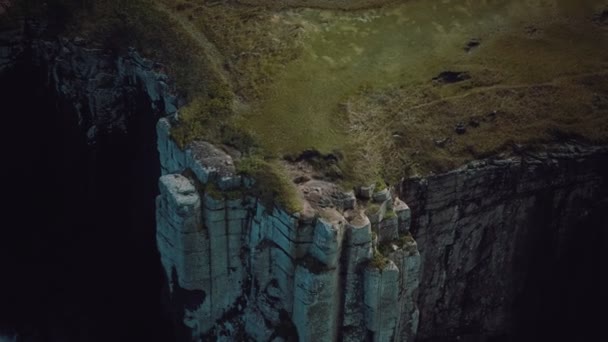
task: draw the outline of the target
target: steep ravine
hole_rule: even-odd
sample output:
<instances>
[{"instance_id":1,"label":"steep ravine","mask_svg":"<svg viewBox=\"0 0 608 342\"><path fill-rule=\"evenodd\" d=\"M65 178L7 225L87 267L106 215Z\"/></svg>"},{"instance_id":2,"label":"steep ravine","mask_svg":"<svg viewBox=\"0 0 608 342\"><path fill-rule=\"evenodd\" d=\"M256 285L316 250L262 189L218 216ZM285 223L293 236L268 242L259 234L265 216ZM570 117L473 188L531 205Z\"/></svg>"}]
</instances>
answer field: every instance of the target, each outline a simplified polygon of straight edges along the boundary
<instances>
[{"instance_id":1,"label":"steep ravine","mask_svg":"<svg viewBox=\"0 0 608 342\"><path fill-rule=\"evenodd\" d=\"M156 72L156 64L131 51L120 57L87 47L84 41L59 39L48 42L33 40L33 49L11 59L0 80L7 129L3 141L8 204L5 222L18 222L2 230L0 263L10 277L0 295L0 327L19 331L26 341L82 341L194 340L327 341L503 341L574 340L599 341L606 316L595 312L606 307L607 265L608 149L571 145L550 148L555 152L518 154L473 163L446 174L404 181L392 194L405 198L412 210L388 191L353 194L327 191L332 186L313 180L301 186L310 201L314 194L331 197L332 209L314 208L319 215L290 214L262 203L250 191L250 181L236 174L231 157L213 145L196 141L183 151L169 137L170 117L178 106L166 76ZM383 214L366 216L356 210L357 201L368 201L371 194ZM388 260L374 264L373 249L380 242L389 243ZM414 239L407 239L411 216Z\"/></svg>"}]
</instances>

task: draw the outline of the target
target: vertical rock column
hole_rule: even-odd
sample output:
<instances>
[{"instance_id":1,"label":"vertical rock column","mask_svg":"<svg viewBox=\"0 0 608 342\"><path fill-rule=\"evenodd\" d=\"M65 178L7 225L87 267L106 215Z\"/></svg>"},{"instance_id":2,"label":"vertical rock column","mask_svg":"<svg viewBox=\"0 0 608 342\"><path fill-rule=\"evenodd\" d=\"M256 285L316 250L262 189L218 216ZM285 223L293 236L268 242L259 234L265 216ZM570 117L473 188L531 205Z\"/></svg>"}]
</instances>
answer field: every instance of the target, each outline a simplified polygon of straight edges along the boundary
<instances>
[{"instance_id":1,"label":"vertical rock column","mask_svg":"<svg viewBox=\"0 0 608 342\"><path fill-rule=\"evenodd\" d=\"M190 180L180 175L173 174L161 177L159 182L160 194L157 198L157 219L158 229L157 233L158 247L161 254L164 268L168 271L175 269L180 282L180 286L187 287L196 286L204 275L200 273L207 259L206 251L204 247L206 238L201 221L201 203L199 195ZM167 273L168 280L173 276ZM196 255L201 257L192 257Z\"/></svg>"},{"instance_id":2,"label":"vertical rock column","mask_svg":"<svg viewBox=\"0 0 608 342\"><path fill-rule=\"evenodd\" d=\"M204 196L204 205L203 214L205 226L210 227L209 232L210 242L209 246L210 250L210 258L207 260L212 277L210 281L209 295L211 303L211 316L218 319L232 304L238 296L240 291L234 291L228 278L228 265L229 261L228 236L227 211L223 199L217 199L207 193Z\"/></svg>"},{"instance_id":3,"label":"vertical rock column","mask_svg":"<svg viewBox=\"0 0 608 342\"><path fill-rule=\"evenodd\" d=\"M293 321L298 331L300 339L304 341L337 341L338 315L340 307L340 292L339 277L340 271L339 266L344 230L344 221L328 222L322 219L318 219L315 227L313 244L310 249L309 255L296 267L295 278Z\"/></svg>"},{"instance_id":4,"label":"vertical rock column","mask_svg":"<svg viewBox=\"0 0 608 342\"><path fill-rule=\"evenodd\" d=\"M350 221L347 227L345 245L345 253L343 269L344 277L344 301L343 316L342 337L343 341L360 341L362 337L366 336L366 332L364 307L360 304L364 293L363 291L362 270L373 255L371 225L369 219L365 216Z\"/></svg>"},{"instance_id":5,"label":"vertical rock column","mask_svg":"<svg viewBox=\"0 0 608 342\"><path fill-rule=\"evenodd\" d=\"M208 233L203 229L200 197L193 183L186 177L176 174L161 176L159 183L160 194L157 198L157 243L161 258L161 262L169 280L169 288L173 307L184 311L178 316L183 318L183 323L191 332L194 337L207 327L201 327L201 323L206 321L201 317L208 317L210 309L206 291L210 276L209 267L209 242Z\"/></svg>"},{"instance_id":6,"label":"vertical rock column","mask_svg":"<svg viewBox=\"0 0 608 342\"><path fill-rule=\"evenodd\" d=\"M420 254L417 248L416 242L412 239L407 241L403 247L390 255L389 257L395 264L401 272L400 277L398 300L399 304L399 319L396 333L403 338L403 342L413 341L416 335L419 318L419 311L417 305L417 300L420 277L420 269L421 261Z\"/></svg>"},{"instance_id":7,"label":"vertical rock column","mask_svg":"<svg viewBox=\"0 0 608 342\"><path fill-rule=\"evenodd\" d=\"M398 301L400 272L396 265L389 259L383 268L367 267L364 272L364 301L366 310L365 315L367 326L371 336L371 341L378 342L388 342L396 340L396 329L399 313Z\"/></svg>"},{"instance_id":8,"label":"vertical rock column","mask_svg":"<svg viewBox=\"0 0 608 342\"><path fill-rule=\"evenodd\" d=\"M298 332L300 340L305 341L336 341L336 316L334 313L338 306L335 299L340 294L336 293L337 283L336 274L335 270L331 270L315 269L309 266L297 265L295 273L295 287L294 292L295 302L293 316L293 320Z\"/></svg>"},{"instance_id":9,"label":"vertical rock column","mask_svg":"<svg viewBox=\"0 0 608 342\"><path fill-rule=\"evenodd\" d=\"M161 167L161 172L163 175L173 173L181 173L186 167L186 153L179 148L174 140L171 139L170 132L171 126L168 119L164 118L158 121L156 129L157 131L157 145Z\"/></svg>"}]
</instances>

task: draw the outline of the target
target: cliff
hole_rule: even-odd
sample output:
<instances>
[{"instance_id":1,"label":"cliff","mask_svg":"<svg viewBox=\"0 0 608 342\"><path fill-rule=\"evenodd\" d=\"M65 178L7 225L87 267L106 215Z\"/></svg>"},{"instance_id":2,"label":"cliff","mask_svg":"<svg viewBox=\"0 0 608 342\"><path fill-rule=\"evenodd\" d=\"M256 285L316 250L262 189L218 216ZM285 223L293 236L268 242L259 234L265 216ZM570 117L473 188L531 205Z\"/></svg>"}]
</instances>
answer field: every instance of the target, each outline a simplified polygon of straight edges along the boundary
<instances>
[{"instance_id":1,"label":"cliff","mask_svg":"<svg viewBox=\"0 0 608 342\"><path fill-rule=\"evenodd\" d=\"M314 208L312 216L302 213L290 214L276 206L269 208L246 190L252 181L237 175L230 156L211 144L196 141L182 151L169 137L170 122L163 118L158 125L158 143L163 175L158 182L161 192L157 200L157 242L170 288L172 306L186 341L213 338L220 340L242 340L245 336L260 341L298 340L309 341L341 340L358 341L369 339L375 341L414 340L417 323L417 309L415 299L418 283L417 277L420 257L413 240L398 244L399 235L405 236L409 227L409 207L386 193L379 201L383 207L394 206L396 216L379 215L373 223L359 210L352 194L336 198L327 209ZM391 249L387 259L378 264L371 263L376 243L387 243ZM314 180L302 185L317 193L324 191ZM315 206L310 196L309 205ZM379 233L374 237L371 229Z\"/></svg>"},{"instance_id":2,"label":"cliff","mask_svg":"<svg viewBox=\"0 0 608 342\"><path fill-rule=\"evenodd\" d=\"M123 57L88 48L81 39L35 40L25 45L21 39L5 39L0 48L1 68L9 68L18 53L31 48L34 59L47 70L48 85L54 89L60 102L71 109L89 144L96 144L100 136L116 133L129 134L128 122L139 100L152 104L149 115L160 118L156 133L162 175L158 183L160 193L156 200L156 241L167 283L168 306L178 326L181 340L285 340L408 341L419 340L500 337L529 329L532 319L558 306L534 305L534 296L551 291L544 301L558 303L559 296L581 290L580 285L593 272L599 273L598 288L606 284L606 210L608 206L608 149L567 144L541 152L526 152L474 162L446 174L406 180L396 190L359 189L358 198L322 181L310 180L298 185L308 210L296 215L261 202L251 190L254 180L238 175L232 157L219 147L199 141L180 149L170 137L170 127L179 103L159 65L141 57L132 49ZM379 211L365 214L361 208L374 201ZM588 308L569 304L565 307L577 313ZM576 258L585 248L593 251L590 257ZM594 286L585 299L590 300L600 292ZM589 272L579 272L582 263L590 265Z\"/></svg>"},{"instance_id":3,"label":"cliff","mask_svg":"<svg viewBox=\"0 0 608 342\"><path fill-rule=\"evenodd\" d=\"M436 338L454 339L459 336L486 337L508 337L517 340L543 340L547 338L589 340L598 336L600 319L595 314L607 300L601 289L606 286L608 258L605 251L608 244L606 232L608 203L608 149L567 144L559 147L548 147L542 152L520 152L511 157L498 157L473 163L445 174L404 181L402 191L412 208L413 216L412 231L418 243L422 260L419 305L421 309L419 336L421 340Z\"/></svg>"},{"instance_id":4,"label":"cliff","mask_svg":"<svg viewBox=\"0 0 608 342\"><path fill-rule=\"evenodd\" d=\"M399 191L413 207L412 231L420 250L419 255L414 242L393 252L383 250L391 260L378 268L367 265L373 254L370 220L366 217L352 218L347 209L344 216L326 215L313 219L290 215L275 207L271 213L252 197L241 195L230 157L208 145L194 145L184 154L169 139L160 138L159 149L166 175L161 178L161 195L157 201L158 239L165 269L178 299L177 307L184 307L184 322L193 336L205 332L233 339L243 332L256 340L268 340L295 329L301 340L363 340L370 336L377 340L412 340L419 323L418 340L442 340L499 338L525 340L569 336L596 336L596 327L577 333L582 320L596 321L584 311L599 308L605 299L599 290L606 280L606 211L608 207L608 149L575 145L550 146L541 152L520 151L514 155L474 162L446 174L404 180ZM388 218L379 223L374 215L370 216L379 239L394 241L394 232L404 236L410 213L402 201L385 201L397 211L394 226ZM579 299L576 293L590 277L599 283ZM553 336L550 329L557 321L571 324ZM205 191L200 181L217 184L222 191ZM167 137L168 122L160 121L158 137ZM217 237L210 229L219 226L225 227ZM213 287L222 289L221 295L213 294ZM555 314L560 307L571 314ZM198 159L194 155L214 157L210 159ZM592 251L582 256L581 248Z\"/></svg>"},{"instance_id":5,"label":"cliff","mask_svg":"<svg viewBox=\"0 0 608 342\"><path fill-rule=\"evenodd\" d=\"M373 189L368 189L360 207L353 193L343 193L333 184L313 180L300 184L307 206L306 214L291 214L276 206L266 207L251 189L254 180L237 175L232 158L222 150L206 142L195 142L181 150L171 138L169 132L178 102L165 75L159 72L160 66L141 57L132 48L126 55L117 56L102 50L89 48L84 40L62 38L52 41L22 36L8 41L2 47L6 70L22 58L30 58L46 75L45 84L55 96L60 108L76 123L84 143L92 146L108 144L122 136L129 135L139 119L135 116L164 117L157 125L158 150L162 175L159 181L160 194L156 200L157 242L167 282L169 301L168 308L173 314L182 340L198 340L202 339L237 340L247 336L255 340L360 340L371 339L377 341L414 340L418 314L415 300L418 284L419 255L414 241L399 239L408 235L410 215L408 207L386 190L379 192L372 200ZM366 202L375 202L380 209L371 223L362 210ZM386 257L375 252L380 243L384 246ZM148 113L137 113L137 107L148 107Z\"/></svg>"}]
</instances>

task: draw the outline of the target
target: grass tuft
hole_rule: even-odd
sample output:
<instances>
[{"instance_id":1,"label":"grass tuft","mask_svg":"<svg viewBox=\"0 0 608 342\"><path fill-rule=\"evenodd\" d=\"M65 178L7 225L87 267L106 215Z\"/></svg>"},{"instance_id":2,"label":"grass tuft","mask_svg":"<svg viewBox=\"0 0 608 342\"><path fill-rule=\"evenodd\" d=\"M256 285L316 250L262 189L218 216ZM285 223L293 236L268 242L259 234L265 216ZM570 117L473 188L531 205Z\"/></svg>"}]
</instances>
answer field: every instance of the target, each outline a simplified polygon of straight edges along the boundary
<instances>
[{"instance_id":1,"label":"grass tuft","mask_svg":"<svg viewBox=\"0 0 608 342\"><path fill-rule=\"evenodd\" d=\"M372 203L366 208L365 213L367 216L376 215L380 210L380 205L376 203Z\"/></svg>"},{"instance_id":2,"label":"grass tuft","mask_svg":"<svg viewBox=\"0 0 608 342\"><path fill-rule=\"evenodd\" d=\"M378 251L374 249L374 253L372 258L370 261L370 265L375 268L382 270L383 268L387 266L388 262L388 259Z\"/></svg>"},{"instance_id":3,"label":"grass tuft","mask_svg":"<svg viewBox=\"0 0 608 342\"><path fill-rule=\"evenodd\" d=\"M397 217L397 215L394 210L387 210L383 218L386 219L392 219Z\"/></svg>"},{"instance_id":4,"label":"grass tuft","mask_svg":"<svg viewBox=\"0 0 608 342\"><path fill-rule=\"evenodd\" d=\"M251 177L255 182L251 190L251 195L258 197L269 210L276 204L291 213L300 212L303 208L300 196L294 184L288 177L284 168L275 160L266 160L258 156L249 156L241 159L237 163L237 170L240 174Z\"/></svg>"}]
</instances>

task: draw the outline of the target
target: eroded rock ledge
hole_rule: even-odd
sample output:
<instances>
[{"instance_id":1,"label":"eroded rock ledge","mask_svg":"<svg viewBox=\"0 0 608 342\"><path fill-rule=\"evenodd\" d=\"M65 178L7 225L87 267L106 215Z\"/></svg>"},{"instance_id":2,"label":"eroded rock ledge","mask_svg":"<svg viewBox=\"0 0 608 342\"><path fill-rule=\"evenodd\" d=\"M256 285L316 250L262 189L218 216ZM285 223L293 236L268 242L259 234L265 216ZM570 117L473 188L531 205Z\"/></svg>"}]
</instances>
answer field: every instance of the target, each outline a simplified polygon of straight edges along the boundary
<instances>
[{"instance_id":1,"label":"eroded rock ledge","mask_svg":"<svg viewBox=\"0 0 608 342\"><path fill-rule=\"evenodd\" d=\"M223 340L241 340L245 335L257 341L301 340L306 341L360 341L370 339L376 341L413 340L418 322L418 311L415 301L418 285L419 254L413 239L407 239L410 219L409 208L387 190L385 196L376 197L383 211L370 220L359 208L353 195L338 198L332 208L320 208L311 193L320 193L329 186L310 181L301 186L309 188L309 210L304 214L290 214L277 207L267 208L255 197L242 190L252 181L236 175L231 157L207 142L194 142L183 151L170 139L170 120L162 119L158 125L158 143L163 174L159 182L161 193L157 200L157 238L163 266L169 279L173 306L177 309L186 339L198 340L208 338ZM386 258L373 254L378 244L386 245ZM386 215L389 210L395 215Z\"/></svg>"}]
</instances>

